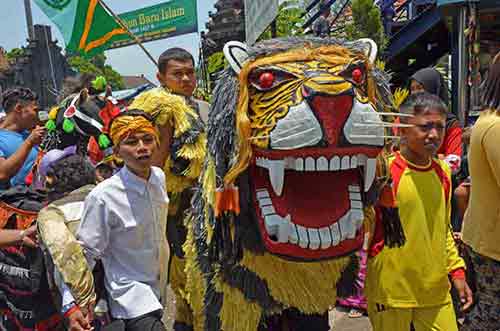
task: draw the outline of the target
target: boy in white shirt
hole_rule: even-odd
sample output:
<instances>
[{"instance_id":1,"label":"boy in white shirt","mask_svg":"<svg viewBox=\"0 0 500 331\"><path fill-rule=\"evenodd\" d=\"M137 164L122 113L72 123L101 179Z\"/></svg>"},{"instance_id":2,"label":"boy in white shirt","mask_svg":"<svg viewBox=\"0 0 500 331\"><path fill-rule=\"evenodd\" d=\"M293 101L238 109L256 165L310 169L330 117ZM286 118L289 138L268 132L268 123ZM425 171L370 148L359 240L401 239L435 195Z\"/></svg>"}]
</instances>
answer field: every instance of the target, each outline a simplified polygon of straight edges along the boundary
<instances>
[{"instance_id":1,"label":"boy in white shirt","mask_svg":"<svg viewBox=\"0 0 500 331\"><path fill-rule=\"evenodd\" d=\"M169 200L165 188L165 176L162 170L152 166L153 155L158 147L158 133L149 116L143 112L131 110L121 114L112 121L110 128L110 135L115 147L115 152L124 162L125 166L115 175L99 184L86 198L81 224L76 237L81 242L91 269L99 258L103 264L105 276L104 282L111 315L113 319L123 320L127 331L143 330L162 331L166 329L161 320L163 309L161 299L165 297L167 273L168 247L166 240L166 219ZM89 330L92 307L83 310L86 321L77 316L81 314L69 314L68 319L71 330Z\"/></svg>"}]
</instances>

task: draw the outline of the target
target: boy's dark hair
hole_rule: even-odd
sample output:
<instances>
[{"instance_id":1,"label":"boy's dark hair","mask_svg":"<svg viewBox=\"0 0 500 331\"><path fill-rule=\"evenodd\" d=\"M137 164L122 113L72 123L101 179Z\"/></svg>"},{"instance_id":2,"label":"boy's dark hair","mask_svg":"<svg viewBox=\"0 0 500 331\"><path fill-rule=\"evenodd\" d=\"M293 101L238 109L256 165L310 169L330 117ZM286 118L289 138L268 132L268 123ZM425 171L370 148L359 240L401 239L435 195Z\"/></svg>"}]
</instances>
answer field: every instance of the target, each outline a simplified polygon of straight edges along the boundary
<instances>
[{"instance_id":1,"label":"boy's dark hair","mask_svg":"<svg viewBox=\"0 0 500 331\"><path fill-rule=\"evenodd\" d=\"M482 105L487 109L495 110L500 111L500 51L494 58L491 63L489 68L488 75L482 87L481 93L481 97Z\"/></svg>"},{"instance_id":2,"label":"boy's dark hair","mask_svg":"<svg viewBox=\"0 0 500 331\"><path fill-rule=\"evenodd\" d=\"M445 103L437 96L433 94L426 92L418 92L409 96L401 106L399 111L404 114L413 115L417 115L431 109L438 110L445 118L448 111L448 109ZM406 117L401 117L401 120L404 121Z\"/></svg>"},{"instance_id":3,"label":"boy's dark hair","mask_svg":"<svg viewBox=\"0 0 500 331\"><path fill-rule=\"evenodd\" d=\"M2 106L6 113L12 111L16 105L20 102L28 103L29 102L35 101L38 99L36 93L31 90L27 88L20 87L16 88L9 89L2 94Z\"/></svg>"},{"instance_id":4,"label":"boy's dark hair","mask_svg":"<svg viewBox=\"0 0 500 331\"><path fill-rule=\"evenodd\" d=\"M96 183L95 169L88 160L78 155L71 155L56 162L50 166L47 172L47 176L53 177L53 181L49 188L49 199L51 202L61 198L65 195L83 186Z\"/></svg>"},{"instance_id":5,"label":"boy's dark hair","mask_svg":"<svg viewBox=\"0 0 500 331\"><path fill-rule=\"evenodd\" d=\"M160 73L164 73L167 69L168 63L171 60L182 61L192 61L194 67L195 63L194 58L191 53L190 53L184 49L176 47L168 49L161 54L158 61L158 68Z\"/></svg>"}]
</instances>

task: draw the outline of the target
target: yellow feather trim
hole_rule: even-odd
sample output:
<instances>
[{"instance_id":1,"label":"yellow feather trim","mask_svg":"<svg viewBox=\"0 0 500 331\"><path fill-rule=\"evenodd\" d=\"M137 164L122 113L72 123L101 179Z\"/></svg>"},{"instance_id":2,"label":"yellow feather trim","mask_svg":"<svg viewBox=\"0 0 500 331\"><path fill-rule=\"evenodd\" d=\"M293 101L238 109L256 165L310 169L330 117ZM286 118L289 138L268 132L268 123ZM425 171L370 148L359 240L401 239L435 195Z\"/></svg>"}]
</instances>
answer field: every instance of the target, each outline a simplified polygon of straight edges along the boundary
<instances>
[{"instance_id":1,"label":"yellow feather trim","mask_svg":"<svg viewBox=\"0 0 500 331\"><path fill-rule=\"evenodd\" d=\"M394 102L394 106L397 110L400 107L409 95L409 90L407 89L401 88L397 88L394 93L393 96Z\"/></svg>"},{"instance_id":2,"label":"yellow feather trim","mask_svg":"<svg viewBox=\"0 0 500 331\"><path fill-rule=\"evenodd\" d=\"M172 94L161 87L159 87L143 93L136 98L129 107L129 109L139 109L153 116L157 125L163 126L167 124L171 125L174 129L174 137L178 137L191 128L191 124L188 118L188 114L195 118L199 118L196 112L187 105L183 97Z\"/></svg>"},{"instance_id":3,"label":"yellow feather trim","mask_svg":"<svg viewBox=\"0 0 500 331\"><path fill-rule=\"evenodd\" d=\"M283 303L287 307L295 307L305 314L321 314L328 310L331 305L335 304L336 298L336 284L340 277L342 272L348 265L350 261L350 257L342 257L326 261L314 262L306 262L288 261L274 255L266 253L262 255L256 255L246 250L241 265L254 272L267 283L271 296L277 301ZM227 297L228 301L232 302L232 298Z\"/></svg>"},{"instance_id":4,"label":"yellow feather trim","mask_svg":"<svg viewBox=\"0 0 500 331\"><path fill-rule=\"evenodd\" d=\"M193 159L203 160L205 156L206 150L206 134L202 134L198 137L197 141L193 144L187 144L183 145L179 151L177 152L177 156L182 157L189 160L195 160Z\"/></svg>"}]
</instances>

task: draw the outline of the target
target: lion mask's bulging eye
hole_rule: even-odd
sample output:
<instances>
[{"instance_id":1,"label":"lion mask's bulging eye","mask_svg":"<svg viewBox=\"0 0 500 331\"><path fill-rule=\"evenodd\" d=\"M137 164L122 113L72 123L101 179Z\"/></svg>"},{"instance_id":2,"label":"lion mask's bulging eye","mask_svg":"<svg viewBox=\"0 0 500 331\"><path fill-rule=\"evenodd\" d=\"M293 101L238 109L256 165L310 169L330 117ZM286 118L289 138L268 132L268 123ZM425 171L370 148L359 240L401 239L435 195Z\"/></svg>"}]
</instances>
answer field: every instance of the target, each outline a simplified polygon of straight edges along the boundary
<instances>
[{"instance_id":1,"label":"lion mask's bulging eye","mask_svg":"<svg viewBox=\"0 0 500 331\"><path fill-rule=\"evenodd\" d=\"M364 79L364 75L363 71L359 68L357 68L352 71L352 78L355 83L360 84L362 83Z\"/></svg>"},{"instance_id":2,"label":"lion mask's bulging eye","mask_svg":"<svg viewBox=\"0 0 500 331\"><path fill-rule=\"evenodd\" d=\"M262 70L257 70L250 75L249 80L252 85L259 91L266 91L276 87L277 86L282 83L288 81L295 78L295 76L289 73L282 71L274 69L266 69Z\"/></svg>"},{"instance_id":3,"label":"lion mask's bulging eye","mask_svg":"<svg viewBox=\"0 0 500 331\"><path fill-rule=\"evenodd\" d=\"M361 85L365 83L366 77L366 71L364 66L359 64L353 64L343 71L341 75L346 79L357 85Z\"/></svg>"}]
</instances>

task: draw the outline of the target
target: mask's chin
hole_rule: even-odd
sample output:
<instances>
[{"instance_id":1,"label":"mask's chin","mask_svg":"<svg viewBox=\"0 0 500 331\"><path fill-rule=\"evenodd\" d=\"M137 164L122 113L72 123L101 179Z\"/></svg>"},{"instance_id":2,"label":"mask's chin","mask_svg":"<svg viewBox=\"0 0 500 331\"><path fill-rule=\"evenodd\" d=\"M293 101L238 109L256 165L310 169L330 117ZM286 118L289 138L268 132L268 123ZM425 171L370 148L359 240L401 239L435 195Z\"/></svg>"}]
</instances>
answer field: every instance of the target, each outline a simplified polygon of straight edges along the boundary
<instances>
[{"instance_id":1,"label":"mask's chin","mask_svg":"<svg viewBox=\"0 0 500 331\"><path fill-rule=\"evenodd\" d=\"M254 151L254 158L249 169L253 182L253 199L261 234L267 251L290 259L315 260L332 258L348 254L360 248L363 241L363 230L364 208L363 199L365 189L370 188L375 177L375 158L378 150L358 148L356 154L354 149L341 150L329 149L306 149L286 153L276 152Z\"/></svg>"}]
</instances>

